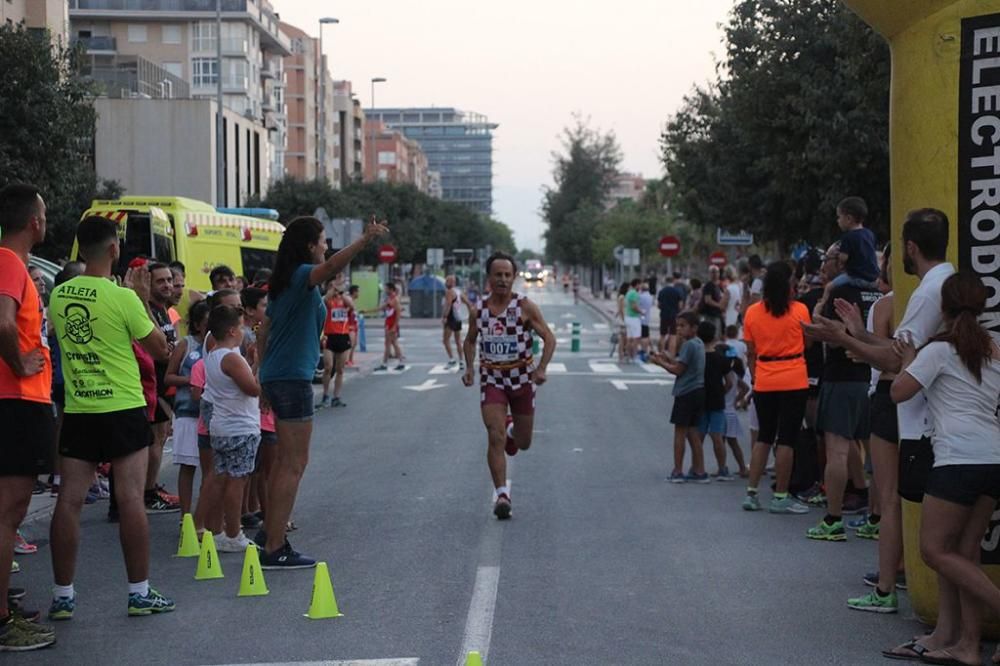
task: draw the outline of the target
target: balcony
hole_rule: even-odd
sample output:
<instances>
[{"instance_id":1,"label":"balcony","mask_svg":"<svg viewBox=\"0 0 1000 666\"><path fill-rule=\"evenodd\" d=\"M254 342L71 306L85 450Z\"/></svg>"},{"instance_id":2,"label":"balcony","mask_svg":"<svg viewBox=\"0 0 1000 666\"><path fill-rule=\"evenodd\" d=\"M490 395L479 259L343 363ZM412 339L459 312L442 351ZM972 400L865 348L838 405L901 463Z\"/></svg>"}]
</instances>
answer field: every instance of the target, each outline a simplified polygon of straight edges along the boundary
<instances>
[{"instance_id":1,"label":"balcony","mask_svg":"<svg viewBox=\"0 0 1000 666\"><path fill-rule=\"evenodd\" d=\"M79 44L87 55L114 55L117 51L117 46L115 37L105 36L93 36L91 37L78 37L73 40L74 45Z\"/></svg>"},{"instance_id":2,"label":"balcony","mask_svg":"<svg viewBox=\"0 0 1000 666\"><path fill-rule=\"evenodd\" d=\"M217 0L70 0L69 5L70 11L134 11L157 12L216 12ZM221 0L223 12L248 12L248 4L253 7L253 0Z\"/></svg>"},{"instance_id":3,"label":"balcony","mask_svg":"<svg viewBox=\"0 0 1000 666\"><path fill-rule=\"evenodd\" d=\"M102 94L112 98L126 98L181 99L190 97L190 88L187 82L140 56L115 56L109 59L104 57L83 68L82 75L96 82L99 86Z\"/></svg>"}]
</instances>

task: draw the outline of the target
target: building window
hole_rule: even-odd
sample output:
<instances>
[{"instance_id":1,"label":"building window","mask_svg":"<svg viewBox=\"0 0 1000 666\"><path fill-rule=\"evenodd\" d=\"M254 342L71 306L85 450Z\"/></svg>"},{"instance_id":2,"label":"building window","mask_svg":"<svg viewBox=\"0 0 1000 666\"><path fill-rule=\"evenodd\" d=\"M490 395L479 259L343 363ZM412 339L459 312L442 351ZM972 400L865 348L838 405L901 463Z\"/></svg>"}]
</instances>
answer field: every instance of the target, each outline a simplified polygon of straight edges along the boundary
<instances>
[{"instance_id":1,"label":"building window","mask_svg":"<svg viewBox=\"0 0 1000 666\"><path fill-rule=\"evenodd\" d=\"M378 163L381 165L396 165L396 155L394 152L386 151L380 151L378 154Z\"/></svg>"},{"instance_id":2,"label":"building window","mask_svg":"<svg viewBox=\"0 0 1000 666\"><path fill-rule=\"evenodd\" d=\"M179 25L168 24L162 26L162 42L165 44L182 44L181 33L181 26Z\"/></svg>"},{"instance_id":3,"label":"building window","mask_svg":"<svg viewBox=\"0 0 1000 666\"><path fill-rule=\"evenodd\" d=\"M178 62L164 62L160 64L162 68L172 75L183 79L182 67L182 63Z\"/></svg>"},{"instance_id":4,"label":"building window","mask_svg":"<svg viewBox=\"0 0 1000 666\"><path fill-rule=\"evenodd\" d=\"M378 172L378 180L381 181L387 181L388 179L388 171L385 169L380 169Z\"/></svg>"},{"instance_id":5,"label":"building window","mask_svg":"<svg viewBox=\"0 0 1000 666\"><path fill-rule=\"evenodd\" d=\"M217 60L213 58L194 58L192 61L192 84L195 86L203 86L216 84L218 79L218 69Z\"/></svg>"},{"instance_id":6,"label":"building window","mask_svg":"<svg viewBox=\"0 0 1000 666\"><path fill-rule=\"evenodd\" d=\"M193 24L192 49L195 51L216 51L216 26L214 22L199 22Z\"/></svg>"},{"instance_id":7,"label":"building window","mask_svg":"<svg viewBox=\"0 0 1000 666\"><path fill-rule=\"evenodd\" d=\"M143 43L147 42L147 28L145 25L137 24L128 24L128 41L131 43Z\"/></svg>"}]
</instances>

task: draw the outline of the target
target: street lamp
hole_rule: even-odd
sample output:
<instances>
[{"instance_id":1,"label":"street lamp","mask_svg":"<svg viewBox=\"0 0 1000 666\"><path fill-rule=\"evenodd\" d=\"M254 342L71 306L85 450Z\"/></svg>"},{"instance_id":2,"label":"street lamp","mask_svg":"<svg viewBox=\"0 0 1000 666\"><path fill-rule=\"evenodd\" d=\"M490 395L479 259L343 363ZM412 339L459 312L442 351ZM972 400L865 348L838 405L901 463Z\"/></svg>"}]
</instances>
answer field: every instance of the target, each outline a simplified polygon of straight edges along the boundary
<instances>
[{"instance_id":1,"label":"street lamp","mask_svg":"<svg viewBox=\"0 0 1000 666\"><path fill-rule=\"evenodd\" d=\"M377 166L375 142L375 134L374 115L370 121L372 126L371 133L372 155L372 169L373 175L372 182L377 182ZM375 84L379 83L383 83L387 81L387 79L383 77L375 77L371 79L371 109L373 112L375 108Z\"/></svg>"},{"instance_id":2,"label":"street lamp","mask_svg":"<svg viewBox=\"0 0 1000 666\"><path fill-rule=\"evenodd\" d=\"M339 19L331 17L324 17L319 19L319 54L317 60L317 78L319 82L318 90L320 98L318 106L318 115L317 128L319 136L319 167L320 177L325 180L328 176L326 154L327 143L326 130L326 94L327 76L323 61L323 26L329 24L339 24Z\"/></svg>"}]
</instances>

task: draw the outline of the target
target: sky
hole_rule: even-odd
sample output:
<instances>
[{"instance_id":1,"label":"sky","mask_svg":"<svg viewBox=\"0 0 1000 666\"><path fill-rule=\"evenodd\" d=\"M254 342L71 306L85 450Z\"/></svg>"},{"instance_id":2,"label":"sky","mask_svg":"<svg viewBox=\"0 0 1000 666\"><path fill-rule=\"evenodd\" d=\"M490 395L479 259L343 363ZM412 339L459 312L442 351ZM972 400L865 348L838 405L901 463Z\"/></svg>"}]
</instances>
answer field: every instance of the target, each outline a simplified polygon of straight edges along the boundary
<instances>
[{"instance_id":1,"label":"sky","mask_svg":"<svg viewBox=\"0 0 1000 666\"><path fill-rule=\"evenodd\" d=\"M539 212L544 186L552 184L552 152L560 147L560 133L578 113L597 129L615 132L623 151L622 169L656 179L663 174L658 155L658 138L664 124L692 88L714 79L715 63L722 50L721 29L734 0L620 0L616 3L593 0L478 0L393 0L340 2L336 0L271 0L281 19L317 36L321 16L336 17L340 24L324 26L323 45L334 78L352 80L364 108L371 105L370 78L386 77L376 90L376 106L451 106L484 114L499 125L494 137L494 216L514 230L517 247L542 250L544 225Z\"/></svg>"}]
</instances>

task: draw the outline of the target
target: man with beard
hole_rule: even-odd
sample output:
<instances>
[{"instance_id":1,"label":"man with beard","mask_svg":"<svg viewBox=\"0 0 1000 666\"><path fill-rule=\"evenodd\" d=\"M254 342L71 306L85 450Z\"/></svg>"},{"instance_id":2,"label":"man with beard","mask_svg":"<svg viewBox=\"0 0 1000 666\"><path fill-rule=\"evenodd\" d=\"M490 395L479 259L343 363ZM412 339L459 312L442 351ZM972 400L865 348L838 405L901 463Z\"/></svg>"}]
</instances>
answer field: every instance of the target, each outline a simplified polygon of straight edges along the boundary
<instances>
[{"instance_id":1,"label":"man with beard","mask_svg":"<svg viewBox=\"0 0 1000 666\"><path fill-rule=\"evenodd\" d=\"M518 270L512 256L497 251L486 262L489 292L479 311L471 310L468 333L463 346L467 368L462 378L466 387L474 384L473 365L478 344L480 357L481 415L488 434L487 460L495 489L494 515L501 521L511 517L511 500L507 482L505 453L511 456L531 446L535 405L535 386L545 384L547 367L555 351L556 339L546 323L538 306L528 299L511 291ZM532 353L532 333L538 334L545 343L541 360L536 366Z\"/></svg>"}]
</instances>

